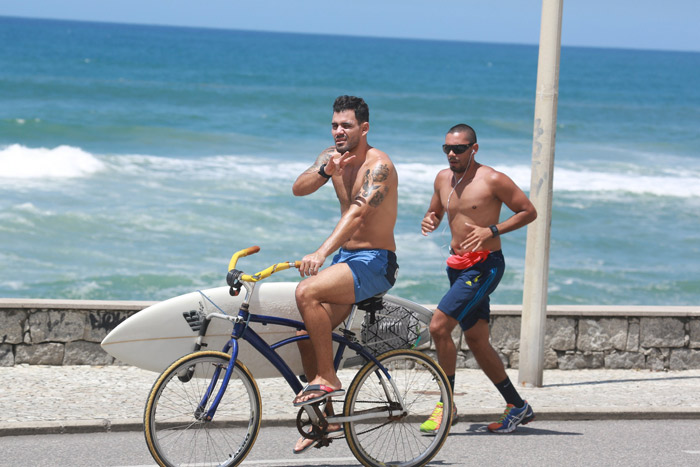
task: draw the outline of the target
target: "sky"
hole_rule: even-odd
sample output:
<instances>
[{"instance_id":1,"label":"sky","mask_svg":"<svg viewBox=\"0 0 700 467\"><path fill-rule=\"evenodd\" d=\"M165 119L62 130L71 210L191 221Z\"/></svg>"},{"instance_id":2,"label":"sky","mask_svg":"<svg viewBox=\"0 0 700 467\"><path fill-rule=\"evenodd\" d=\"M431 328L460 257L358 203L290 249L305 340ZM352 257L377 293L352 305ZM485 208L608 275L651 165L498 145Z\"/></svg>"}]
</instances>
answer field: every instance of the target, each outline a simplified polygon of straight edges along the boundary
<instances>
[{"instance_id":1,"label":"sky","mask_svg":"<svg viewBox=\"0 0 700 467\"><path fill-rule=\"evenodd\" d=\"M350 35L528 44L538 44L542 2L538 0L352 0L341 2L326 0L203 0L0 0L0 16L60 19L269 31ZM562 45L636 49L700 51L700 0L564 0L562 30Z\"/></svg>"}]
</instances>

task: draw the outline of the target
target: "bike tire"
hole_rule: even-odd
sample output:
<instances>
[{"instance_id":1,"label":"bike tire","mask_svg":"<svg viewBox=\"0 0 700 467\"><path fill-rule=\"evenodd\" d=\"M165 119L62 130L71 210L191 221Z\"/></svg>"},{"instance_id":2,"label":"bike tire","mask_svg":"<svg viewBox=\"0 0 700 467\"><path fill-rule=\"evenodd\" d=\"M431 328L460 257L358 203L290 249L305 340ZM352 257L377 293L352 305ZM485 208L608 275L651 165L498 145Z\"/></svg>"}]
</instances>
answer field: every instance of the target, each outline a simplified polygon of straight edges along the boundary
<instances>
[{"instance_id":1,"label":"bike tire","mask_svg":"<svg viewBox=\"0 0 700 467\"><path fill-rule=\"evenodd\" d=\"M155 461L162 466L196 465L201 466L235 466L244 460L254 444L260 429L261 417L261 397L256 383L249 371L242 363L236 361L229 383L212 421L198 419L195 412L206 393L216 369L220 369L213 393L204 410L208 409L218 391L231 357L226 353L214 351L204 351L187 355L179 359L161 374L152 387L146 404L144 416L144 429L147 446Z\"/></svg>"},{"instance_id":2,"label":"bike tire","mask_svg":"<svg viewBox=\"0 0 700 467\"><path fill-rule=\"evenodd\" d=\"M445 373L430 357L416 350L393 350L380 355L377 359L388 370L404 403L402 415L390 417L388 413L389 404L399 400L392 385L387 383L385 375L374 362L368 362L355 376L347 392L344 408L344 416L351 416L377 410L377 416L370 419L348 422L344 424L347 443L354 456L365 466L387 465L408 467L425 465L437 454L448 436L452 418L452 392ZM443 401L445 412L443 422L434 436L426 436L420 432L420 424L429 418L439 400ZM388 397L385 388L389 388Z\"/></svg>"}]
</instances>

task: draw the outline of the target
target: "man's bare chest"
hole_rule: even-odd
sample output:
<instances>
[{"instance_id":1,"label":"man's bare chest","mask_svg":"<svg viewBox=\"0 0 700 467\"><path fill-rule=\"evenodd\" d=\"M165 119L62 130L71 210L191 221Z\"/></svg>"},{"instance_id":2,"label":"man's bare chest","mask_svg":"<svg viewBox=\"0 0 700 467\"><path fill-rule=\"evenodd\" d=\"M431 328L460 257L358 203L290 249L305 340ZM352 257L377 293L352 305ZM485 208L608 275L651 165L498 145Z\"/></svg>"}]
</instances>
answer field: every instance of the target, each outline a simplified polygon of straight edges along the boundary
<instances>
[{"instance_id":1,"label":"man's bare chest","mask_svg":"<svg viewBox=\"0 0 700 467\"><path fill-rule=\"evenodd\" d=\"M358 168L342 175L338 180L334 179L334 185L338 199L343 207L348 207L357 197L361 195L363 183L367 183L367 175L370 171L364 170L368 173L363 176L361 172L362 168Z\"/></svg>"},{"instance_id":2,"label":"man's bare chest","mask_svg":"<svg viewBox=\"0 0 700 467\"><path fill-rule=\"evenodd\" d=\"M458 186L453 190L451 186L441 190L441 200L443 205L450 216L453 217L458 214L466 215L469 217L477 217L483 213L487 213L499 207L500 203L491 191L482 183L476 183L468 184L463 187Z\"/></svg>"}]
</instances>

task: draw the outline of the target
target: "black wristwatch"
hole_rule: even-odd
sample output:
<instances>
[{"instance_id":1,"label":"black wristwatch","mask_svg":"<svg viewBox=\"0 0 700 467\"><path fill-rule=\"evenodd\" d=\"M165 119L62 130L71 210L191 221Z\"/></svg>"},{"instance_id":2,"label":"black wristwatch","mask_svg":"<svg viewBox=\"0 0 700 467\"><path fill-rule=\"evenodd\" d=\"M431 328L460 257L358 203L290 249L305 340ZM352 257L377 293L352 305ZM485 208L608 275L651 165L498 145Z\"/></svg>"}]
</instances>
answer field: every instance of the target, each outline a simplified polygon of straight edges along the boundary
<instances>
[{"instance_id":1,"label":"black wristwatch","mask_svg":"<svg viewBox=\"0 0 700 467\"><path fill-rule=\"evenodd\" d=\"M497 227L496 225L490 225L489 228L492 232L492 237L494 238L500 235Z\"/></svg>"},{"instance_id":2,"label":"black wristwatch","mask_svg":"<svg viewBox=\"0 0 700 467\"><path fill-rule=\"evenodd\" d=\"M331 177L331 175L327 174L324 169L325 169L326 164L325 163L321 165L318 171L318 174L321 176L326 179L330 179Z\"/></svg>"}]
</instances>

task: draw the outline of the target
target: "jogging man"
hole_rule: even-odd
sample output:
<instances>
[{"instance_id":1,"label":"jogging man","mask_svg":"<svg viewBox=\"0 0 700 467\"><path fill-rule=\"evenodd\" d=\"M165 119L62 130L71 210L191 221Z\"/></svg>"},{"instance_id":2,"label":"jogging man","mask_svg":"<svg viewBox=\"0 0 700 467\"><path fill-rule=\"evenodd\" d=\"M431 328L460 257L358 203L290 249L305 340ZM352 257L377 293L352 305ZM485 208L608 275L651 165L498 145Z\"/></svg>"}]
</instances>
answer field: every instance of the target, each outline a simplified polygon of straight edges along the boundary
<instances>
[{"instance_id":1,"label":"jogging man","mask_svg":"<svg viewBox=\"0 0 700 467\"><path fill-rule=\"evenodd\" d=\"M397 216L398 196L398 177L394 166L387 154L369 145L367 139L369 128L369 108L362 98L340 95L333 104L332 131L335 145L322 151L313 165L299 176L292 187L295 196L304 196L313 193L331 180L339 202L341 216L332 232L316 251L303 257L300 268L300 275L307 278L300 282L296 290L296 301L311 340L300 341L303 366L309 384L294 400L294 406L302 406L345 393L334 369L331 333L349 314L353 304L388 290L393 286L398 270L395 252L394 228ZM315 443L302 437L294 448L295 453L303 452ZM328 268L321 269L327 257L339 249ZM341 428L329 426L330 431Z\"/></svg>"},{"instance_id":2,"label":"jogging man","mask_svg":"<svg viewBox=\"0 0 700 467\"><path fill-rule=\"evenodd\" d=\"M501 280L505 267L499 236L525 226L537 217L536 210L522 190L506 175L474 160L479 149L475 132L469 125L459 124L450 129L446 135L443 149L450 167L439 172L434 183L434 192L427 212L421 223L422 234L427 235L435 230L446 212L451 233L451 255L447 261L447 273L451 287L438 305L430 324L430 332L436 348L439 362L446 373L454 391L457 349L450 334L458 323L464 333L467 344L484 373L495 385L508 404L500 420L487 426L494 433L510 433L520 424L525 424L533 420L535 415L529 404L522 399L508 377L502 362L489 340L489 296ZM433 415L421 425L421 431L429 433L437 430L442 420L442 404L438 403ZM501 208L504 203L514 214L499 224Z\"/></svg>"}]
</instances>

